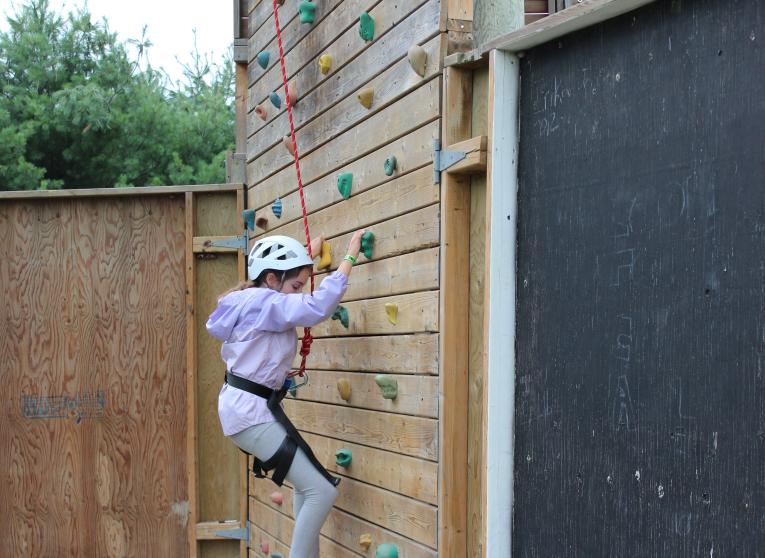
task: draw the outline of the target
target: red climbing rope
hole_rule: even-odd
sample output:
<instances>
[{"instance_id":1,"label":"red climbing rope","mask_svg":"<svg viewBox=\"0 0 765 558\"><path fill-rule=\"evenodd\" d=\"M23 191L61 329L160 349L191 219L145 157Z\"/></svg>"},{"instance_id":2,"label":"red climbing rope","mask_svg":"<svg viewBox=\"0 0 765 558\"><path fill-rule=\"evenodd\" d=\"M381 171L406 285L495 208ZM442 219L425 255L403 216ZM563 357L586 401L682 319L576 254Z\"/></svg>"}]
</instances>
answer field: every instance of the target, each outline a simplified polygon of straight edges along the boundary
<instances>
[{"instance_id":1,"label":"red climbing rope","mask_svg":"<svg viewBox=\"0 0 765 558\"><path fill-rule=\"evenodd\" d=\"M306 208L303 191L303 186L299 160L299 153L297 145L286 71L278 12L277 0L272 0L274 17L279 53L280 64L283 81L293 151L303 217L306 240L309 257L313 258ZM312 339L310 328L305 327L300 351L301 357L301 363L299 369L289 373L287 377L304 376L307 356L309 356ZM310 271L311 295L314 290L314 277L313 270Z\"/></svg>"}]
</instances>

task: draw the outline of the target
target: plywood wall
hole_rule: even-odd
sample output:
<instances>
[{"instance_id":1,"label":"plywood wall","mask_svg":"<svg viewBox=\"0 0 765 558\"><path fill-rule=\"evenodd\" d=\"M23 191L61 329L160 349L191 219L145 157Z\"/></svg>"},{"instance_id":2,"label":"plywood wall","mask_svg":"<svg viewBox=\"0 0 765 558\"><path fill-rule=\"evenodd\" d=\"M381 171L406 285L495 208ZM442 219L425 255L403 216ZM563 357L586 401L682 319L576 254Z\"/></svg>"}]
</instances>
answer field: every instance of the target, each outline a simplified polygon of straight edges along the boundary
<instances>
[{"instance_id":1,"label":"plywood wall","mask_svg":"<svg viewBox=\"0 0 765 558\"><path fill-rule=\"evenodd\" d=\"M322 532L321 557L373 556L380 543L396 543L402 556L423 558L437 555L439 427L438 339L439 325L440 192L433 182L433 140L439 138L442 82L440 62L445 52L444 18L439 0L327 0L317 3L314 24L299 24L296 1L289 0L279 10L287 74L296 86L298 101L293 110L311 235L325 235L333 249L332 271L341 261L353 230L365 227L377 237L372 259L361 256L342 304L349 311L349 328L330 320L313 329L315 340L309 362L310 385L284 402L288 413L327 468L343 477L336 504ZM304 240L294 161L281 141L290 130L284 103L278 110L267 99L275 91L284 99L271 0L250 2L247 119L247 157L248 207L256 209L257 218L266 220L254 235L285 234ZM273 483L250 478L251 556L263 556L259 545L268 541L270 550L287 552L294 523L291 488L284 486L285 502L279 507L270 501ZM412 44L422 45L429 56L424 78L414 72L405 57ZM399 396L394 400L384 399L373 379L382 372L398 380ZM375 39L366 43L359 34L359 15L366 10L375 19ZM343 199L337 188L338 173L353 173L351 198ZM347 470L335 465L334 452L342 447L353 450L353 462ZM353 391L348 402L341 400L336 386L339 379L349 379ZM357 93L372 86L375 95L370 109L359 104ZM321 74L317 59L325 53L334 57L330 73ZM398 323L394 325L386 317L385 303L398 304ZM384 161L395 155L398 167L391 177L384 173ZM253 59L263 50L271 52L266 70ZM371 534L372 544L366 552L358 541L362 534ZM270 206L279 197L284 213L277 219ZM264 121L253 110L260 105L268 112Z\"/></svg>"}]
</instances>

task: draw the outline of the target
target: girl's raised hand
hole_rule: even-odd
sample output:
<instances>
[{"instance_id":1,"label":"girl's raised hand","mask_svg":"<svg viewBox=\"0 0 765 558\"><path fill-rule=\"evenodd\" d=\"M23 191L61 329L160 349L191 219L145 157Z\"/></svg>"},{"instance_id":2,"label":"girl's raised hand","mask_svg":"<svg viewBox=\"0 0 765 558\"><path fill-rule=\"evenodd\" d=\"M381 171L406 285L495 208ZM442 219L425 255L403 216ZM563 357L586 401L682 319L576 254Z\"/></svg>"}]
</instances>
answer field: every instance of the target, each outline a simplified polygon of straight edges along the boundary
<instances>
[{"instance_id":1,"label":"girl's raised hand","mask_svg":"<svg viewBox=\"0 0 765 558\"><path fill-rule=\"evenodd\" d=\"M315 258L321 255L321 247L324 240L323 234L319 236L315 237L311 240L310 247L311 248L310 253L313 258Z\"/></svg>"},{"instance_id":2,"label":"girl's raised hand","mask_svg":"<svg viewBox=\"0 0 765 558\"><path fill-rule=\"evenodd\" d=\"M361 246L361 238L365 232L365 229L362 229L355 232L352 237L349 244L347 254L357 258L359 254Z\"/></svg>"}]
</instances>

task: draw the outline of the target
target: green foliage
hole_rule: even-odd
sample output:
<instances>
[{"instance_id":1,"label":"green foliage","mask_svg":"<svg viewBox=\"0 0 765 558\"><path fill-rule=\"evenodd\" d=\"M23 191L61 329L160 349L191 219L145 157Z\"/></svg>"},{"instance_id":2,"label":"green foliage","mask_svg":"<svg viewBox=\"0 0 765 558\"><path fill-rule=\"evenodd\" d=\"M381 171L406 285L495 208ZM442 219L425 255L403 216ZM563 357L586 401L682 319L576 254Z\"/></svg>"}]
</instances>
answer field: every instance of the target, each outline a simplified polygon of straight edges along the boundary
<instances>
[{"instance_id":1,"label":"green foliage","mask_svg":"<svg viewBox=\"0 0 765 558\"><path fill-rule=\"evenodd\" d=\"M0 34L0 190L218 183L225 181L225 151L233 148L235 114L233 106L234 68L229 55L220 65L214 65L194 47L190 63L184 66L185 80L171 85L165 74L148 66L142 69L140 63L151 43L145 38L121 43L105 21L93 22L87 8L63 17L52 10L49 0L27 0L8 21L9 30Z\"/></svg>"}]
</instances>

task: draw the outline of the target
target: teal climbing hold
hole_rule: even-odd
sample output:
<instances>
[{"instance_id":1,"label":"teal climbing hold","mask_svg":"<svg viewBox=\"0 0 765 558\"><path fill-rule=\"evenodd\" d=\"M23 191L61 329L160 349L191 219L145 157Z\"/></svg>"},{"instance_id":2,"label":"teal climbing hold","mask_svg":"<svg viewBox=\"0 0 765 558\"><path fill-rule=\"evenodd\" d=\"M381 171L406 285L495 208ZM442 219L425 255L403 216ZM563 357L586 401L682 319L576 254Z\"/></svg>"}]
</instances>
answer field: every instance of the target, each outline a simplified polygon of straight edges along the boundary
<instances>
[{"instance_id":1,"label":"teal climbing hold","mask_svg":"<svg viewBox=\"0 0 765 558\"><path fill-rule=\"evenodd\" d=\"M387 176L391 176L395 171L397 167L397 161L396 157L392 155L385 160L384 165L384 171Z\"/></svg>"},{"instance_id":2,"label":"teal climbing hold","mask_svg":"<svg viewBox=\"0 0 765 558\"><path fill-rule=\"evenodd\" d=\"M352 460L352 451L348 449L341 449L336 451L335 456L337 465L347 469L350 465Z\"/></svg>"},{"instance_id":3,"label":"teal climbing hold","mask_svg":"<svg viewBox=\"0 0 765 558\"><path fill-rule=\"evenodd\" d=\"M359 32L361 37L366 41L372 41L374 37L374 21L368 12L363 12L360 17L360 21Z\"/></svg>"},{"instance_id":4,"label":"teal climbing hold","mask_svg":"<svg viewBox=\"0 0 765 558\"><path fill-rule=\"evenodd\" d=\"M299 18L301 24L309 23L313 23L315 19L315 12L316 6L311 2L307 0L303 0L299 5L298 9L300 14Z\"/></svg>"},{"instance_id":5,"label":"teal climbing hold","mask_svg":"<svg viewBox=\"0 0 765 558\"><path fill-rule=\"evenodd\" d=\"M281 218L282 212L283 207L282 202L278 197L273 203L272 206L272 211L277 218Z\"/></svg>"},{"instance_id":6,"label":"teal climbing hold","mask_svg":"<svg viewBox=\"0 0 765 558\"><path fill-rule=\"evenodd\" d=\"M283 558L283 554L279 552L274 552L269 556L272 558ZM398 554L394 555L394 558L397 558Z\"/></svg>"},{"instance_id":7,"label":"teal climbing hold","mask_svg":"<svg viewBox=\"0 0 765 558\"><path fill-rule=\"evenodd\" d=\"M373 255L373 251L375 239L374 234L369 231L363 234L361 240L361 249L367 259L371 259Z\"/></svg>"},{"instance_id":8,"label":"teal climbing hold","mask_svg":"<svg viewBox=\"0 0 765 558\"><path fill-rule=\"evenodd\" d=\"M337 308L331 316L332 320L339 320L343 326L347 329L349 326L349 317L348 312L346 308L342 306L338 306Z\"/></svg>"},{"instance_id":9,"label":"teal climbing hold","mask_svg":"<svg viewBox=\"0 0 765 558\"><path fill-rule=\"evenodd\" d=\"M376 551L375 558L398 558L399 556L398 550L395 544L389 543L384 543L379 546Z\"/></svg>"},{"instance_id":10,"label":"teal climbing hold","mask_svg":"<svg viewBox=\"0 0 765 558\"><path fill-rule=\"evenodd\" d=\"M341 173L338 177L338 189L344 199L348 199L350 196L352 186L353 174L349 172Z\"/></svg>"},{"instance_id":11,"label":"teal climbing hold","mask_svg":"<svg viewBox=\"0 0 765 558\"><path fill-rule=\"evenodd\" d=\"M281 99L279 95L275 92L271 92L269 95L269 98L271 102L277 109L281 107Z\"/></svg>"},{"instance_id":12,"label":"teal climbing hold","mask_svg":"<svg viewBox=\"0 0 765 558\"><path fill-rule=\"evenodd\" d=\"M253 209L247 209L242 212L243 220L247 229L251 231L255 229L255 221L256 211Z\"/></svg>"},{"instance_id":13,"label":"teal climbing hold","mask_svg":"<svg viewBox=\"0 0 765 558\"><path fill-rule=\"evenodd\" d=\"M266 69L268 65L270 58L270 53L267 51L262 51L257 54L256 59L258 64L261 68Z\"/></svg>"}]
</instances>

